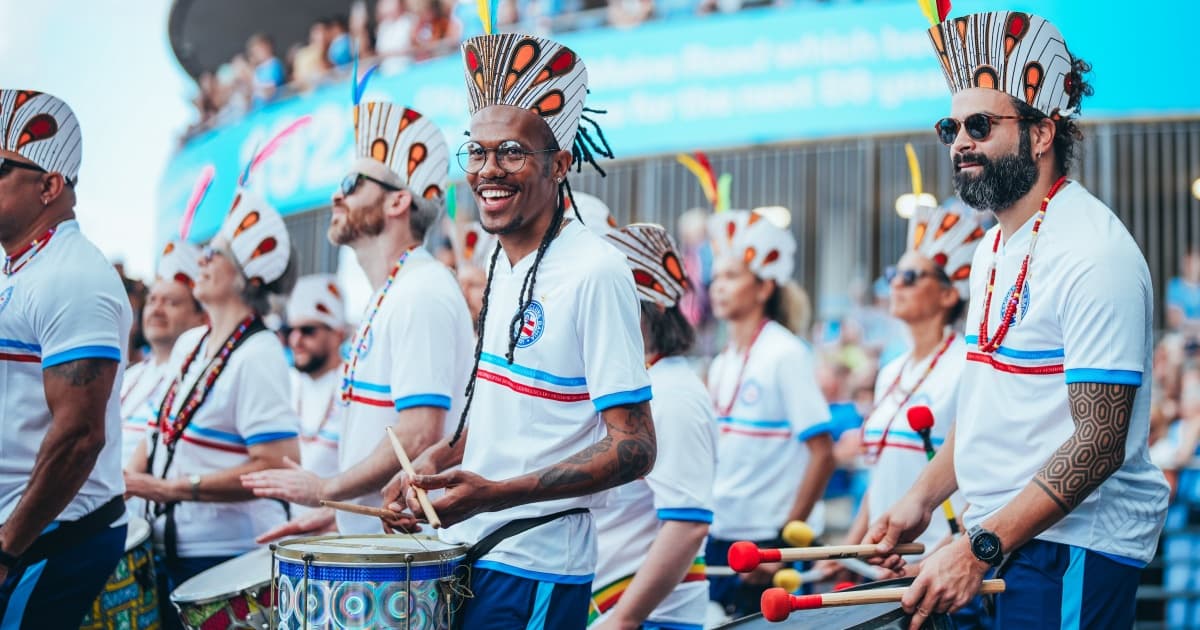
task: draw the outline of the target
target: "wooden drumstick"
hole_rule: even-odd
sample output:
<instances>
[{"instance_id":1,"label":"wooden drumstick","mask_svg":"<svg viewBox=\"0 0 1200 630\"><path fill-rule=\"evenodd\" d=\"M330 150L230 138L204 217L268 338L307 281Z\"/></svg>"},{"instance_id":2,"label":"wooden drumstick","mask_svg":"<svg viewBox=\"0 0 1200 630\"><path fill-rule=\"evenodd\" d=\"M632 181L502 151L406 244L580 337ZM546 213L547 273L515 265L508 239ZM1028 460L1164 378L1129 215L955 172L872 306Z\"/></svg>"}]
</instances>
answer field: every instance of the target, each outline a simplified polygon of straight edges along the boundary
<instances>
[{"instance_id":1,"label":"wooden drumstick","mask_svg":"<svg viewBox=\"0 0 1200 630\"><path fill-rule=\"evenodd\" d=\"M781 588L772 588L764 592L761 598L761 609L764 617L769 621L783 621L794 611L826 607L900 602L907 591L907 587L895 587L854 591L846 591L797 596L791 595ZM1001 579L989 579L982 582L980 594L993 594L1005 592L1005 582Z\"/></svg>"},{"instance_id":2,"label":"wooden drumstick","mask_svg":"<svg viewBox=\"0 0 1200 630\"><path fill-rule=\"evenodd\" d=\"M321 500L320 505L337 510L371 517L395 519L401 515L390 510L359 505L357 504L337 501Z\"/></svg>"},{"instance_id":3,"label":"wooden drumstick","mask_svg":"<svg viewBox=\"0 0 1200 630\"><path fill-rule=\"evenodd\" d=\"M872 557L879 555L877 545L868 544L815 547L802 547L771 549L763 549L749 541L738 541L731 546L728 553L729 566L739 572L750 572L762 563L769 562L811 561L831 559L858 558ZM925 546L920 543L897 544L891 553L904 555L925 553Z\"/></svg>"},{"instance_id":4,"label":"wooden drumstick","mask_svg":"<svg viewBox=\"0 0 1200 630\"><path fill-rule=\"evenodd\" d=\"M395 434L390 425L386 431L396 455L405 473L412 479L416 477L415 471L399 439ZM435 528L441 528L441 523L424 489L412 485L415 491L417 499L431 526Z\"/></svg>"}]
</instances>

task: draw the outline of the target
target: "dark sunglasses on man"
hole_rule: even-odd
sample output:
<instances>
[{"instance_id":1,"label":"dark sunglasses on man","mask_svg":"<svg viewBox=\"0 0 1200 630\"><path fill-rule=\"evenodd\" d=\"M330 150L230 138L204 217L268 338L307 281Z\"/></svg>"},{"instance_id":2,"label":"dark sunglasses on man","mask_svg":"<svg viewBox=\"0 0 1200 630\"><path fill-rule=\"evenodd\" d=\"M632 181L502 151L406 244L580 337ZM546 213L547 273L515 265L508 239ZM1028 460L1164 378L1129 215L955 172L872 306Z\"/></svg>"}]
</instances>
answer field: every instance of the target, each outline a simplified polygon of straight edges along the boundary
<instances>
[{"instance_id":1,"label":"dark sunglasses on man","mask_svg":"<svg viewBox=\"0 0 1200 630\"><path fill-rule=\"evenodd\" d=\"M295 331L299 333L301 337L312 337L322 330L328 330L330 327L323 325L300 325L302 326L290 327L284 327L279 330L285 337L290 336L291 332Z\"/></svg>"},{"instance_id":2,"label":"dark sunglasses on man","mask_svg":"<svg viewBox=\"0 0 1200 630\"><path fill-rule=\"evenodd\" d=\"M33 171L41 173L48 173L45 169L35 164L20 161L9 158L4 158L0 157L0 177L4 176L16 169L21 169Z\"/></svg>"},{"instance_id":3,"label":"dark sunglasses on man","mask_svg":"<svg viewBox=\"0 0 1200 630\"><path fill-rule=\"evenodd\" d=\"M1037 121L1038 117L1010 115L995 115L983 113L976 113L968 116L962 121L949 117L943 118L935 123L934 128L940 141L947 146L953 145L958 135L960 128L965 128L969 137L977 141L982 141L989 137L993 126L997 121L1004 120Z\"/></svg>"},{"instance_id":4,"label":"dark sunglasses on man","mask_svg":"<svg viewBox=\"0 0 1200 630\"><path fill-rule=\"evenodd\" d=\"M344 177L341 182L340 189L343 196L350 196L356 191L363 181L370 181L389 191L395 192L402 189L367 175L359 173L350 173Z\"/></svg>"},{"instance_id":5,"label":"dark sunglasses on man","mask_svg":"<svg viewBox=\"0 0 1200 630\"><path fill-rule=\"evenodd\" d=\"M885 280L890 284L898 277L902 286L907 287L912 287L921 279L925 277L932 277L941 283L949 285L949 281L944 275L935 270L922 270L907 268L898 268L895 266L889 266L885 269L884 276Z\"/></svg>"}]
</instances>

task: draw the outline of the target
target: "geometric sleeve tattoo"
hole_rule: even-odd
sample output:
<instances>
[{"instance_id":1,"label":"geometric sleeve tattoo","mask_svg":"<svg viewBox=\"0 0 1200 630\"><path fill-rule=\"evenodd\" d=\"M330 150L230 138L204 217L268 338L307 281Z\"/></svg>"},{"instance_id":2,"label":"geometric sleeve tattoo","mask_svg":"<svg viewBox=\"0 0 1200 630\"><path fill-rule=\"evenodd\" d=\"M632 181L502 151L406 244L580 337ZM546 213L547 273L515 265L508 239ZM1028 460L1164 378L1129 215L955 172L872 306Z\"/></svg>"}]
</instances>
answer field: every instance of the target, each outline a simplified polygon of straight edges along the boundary
<instances>
[{"instance_id":1,"label":"geometric sleeve tattoo","mask_svg":"<svg viewBox=\"0 0 1200 630\"><path fill-rule=\"evenodd\" d=\"M1068 385L1070 412L1076 428L1073 435L1057 449L1033 480L1059 507L1065 515L1076 507L1122 465L1125 457L1125 445L1137 386L1094 383L1073 383Z\"/></svg>"}]
</instances>

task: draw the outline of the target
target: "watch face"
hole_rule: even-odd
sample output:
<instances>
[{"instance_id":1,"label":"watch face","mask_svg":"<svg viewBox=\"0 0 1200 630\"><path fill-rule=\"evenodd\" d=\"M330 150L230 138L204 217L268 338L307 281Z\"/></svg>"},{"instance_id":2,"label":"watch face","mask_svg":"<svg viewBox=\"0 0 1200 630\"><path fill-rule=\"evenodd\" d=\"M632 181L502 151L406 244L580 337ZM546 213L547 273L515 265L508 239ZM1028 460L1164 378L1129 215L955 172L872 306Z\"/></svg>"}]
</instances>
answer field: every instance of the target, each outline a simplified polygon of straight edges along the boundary
<instances>
[{"instance_id":1,"label":"watch face","mask_svg":"<svg viewBox=\"0 0 1200 630\"><path fill-rule=\"evenodd\" d=\"M971 542L973 550L976 556L984 560L990 560L999 554L999 542L997 538L994 534L986 533L982 533L974 537Z\"/></svg>"}]
</instances>

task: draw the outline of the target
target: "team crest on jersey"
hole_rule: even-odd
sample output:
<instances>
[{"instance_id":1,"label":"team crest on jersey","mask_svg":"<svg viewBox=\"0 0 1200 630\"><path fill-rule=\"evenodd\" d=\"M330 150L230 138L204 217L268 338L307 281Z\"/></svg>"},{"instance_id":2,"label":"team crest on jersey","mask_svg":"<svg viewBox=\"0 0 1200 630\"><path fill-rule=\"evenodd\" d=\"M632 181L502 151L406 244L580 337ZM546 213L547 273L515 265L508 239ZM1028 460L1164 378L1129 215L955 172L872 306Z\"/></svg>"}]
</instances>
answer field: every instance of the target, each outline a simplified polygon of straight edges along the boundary
<instances>
[{"instance_id":1,"label":"team crest on jersey","mask_svg":"<svg viewBox=\"0 0 1200 630\"><path fill-rule=\"evenodd\" d=\"M543 334L545 321L544 316L544 310L542 306L538 301L534 300L530 304L525 310L522 319L520 332L516 346L519 348L524 348L529 346L536 342Z\"/></svg>"},{"instance_id":2,"label":"team crest on jersey","mask_svg":"<svg viewBox=\"0 0 1200 630\"><path fill-rule=\"evenodd\" d=\"M752 379L744 383L741 388L741 393L739 399L742 404L749 406L755 405L760 401L762 394L762 386Z\"/></svg>"},{"instance_id":3,"label":"team crest on jersey","mask_svg":"<svg viewBox=\"0 0 1200 630\"><path fill-rule=\"evenodd\" d=\"M1010 327L1016 325L1023 320L1029 307L1031 290L1028 282L1025 282L1023 289L1019 307L1015 313L1009 323ZM1001 307L1002 312L1012 298L1014 292L1016 288L1015 285L1009 288Z\"/></svg>"}]
</instances>

